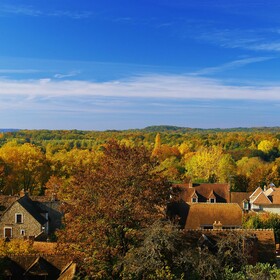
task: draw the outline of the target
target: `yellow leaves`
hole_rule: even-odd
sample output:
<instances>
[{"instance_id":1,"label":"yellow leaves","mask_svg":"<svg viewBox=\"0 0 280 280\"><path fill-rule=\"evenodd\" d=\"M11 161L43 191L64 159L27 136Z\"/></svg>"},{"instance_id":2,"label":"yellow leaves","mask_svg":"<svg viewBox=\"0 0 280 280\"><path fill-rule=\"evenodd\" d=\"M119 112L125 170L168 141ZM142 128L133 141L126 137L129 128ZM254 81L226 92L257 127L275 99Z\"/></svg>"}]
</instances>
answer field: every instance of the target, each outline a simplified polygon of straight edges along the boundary
<instances>
[{"instance_id":1,"label":"yellow leaves","mask_svg":"<svg viewBox=\"0 0 280 280\"><path fill-rule=\"evenodd\" d=\"M274 146L273 142L272 142L268 140L263 140L259 143L258 148L258 150L260 150L264 152L264 153L268 153Z\"/></svg>"},{"instance_id":2,"label":"yellow leaves","mask_svg":"<svg viewBox=\"0 0 280 280\"><path fill-rule=\"evenodd\" d=\"M64 151L57 152L56 154L52 155L48 155L48 159L50 160L52 166L52 170L58 174L67 177L69 177L73 175L79 170L84 170L87 168L93 168L96 162L99 157L99 155L93 152L88 150L72 149L72 150L68 152Z\"/></svg>"},{"instance_id":3,"label":"yellow leaves","mask_svg":"<svg viewBox=\"0 0 280 280\"><path fill-rule=\"evenodd\" d=\"M201 179L207 182L223 182L223 183L228 181L228 176L235 172L235 165L233 160L230 155L224 153L221 147L214 146L210 147L204 147L199 150L196 154L189 158L186 163L187 174L186 175L191 177L194 180Z\"/></svg>"},{"instance_id":4,"label":"yellow leaves","mask_svg":"<svg viewBox=\"0 0 280 280\"><path fill-rule=\"evenodd\" d=\"M48 174L48 170L47 163L45 156L38 147L28 143L22 144L24 145L19 145L14 142L9 142L0 148L0 156L8 168L8 176L7 174L4 190L7 193L15 193L24 188L24 189L32 191L37 187L43 186L45 178Z\"/></svg>"},{"instance_id":5,"label":"yellow leaves","mask_svg":"<svg viewBox=\"0 0 280 280\"><path fill-rule=\"evenodd\" d=\"M36 251L33 249L32 242L28 240L16 239L12 239L11 241L7 242L3 241L5 240L0 240L0 256L5 256L11 254L15 255L19 255L33 253Z\"/></svg>"}]
</instances>

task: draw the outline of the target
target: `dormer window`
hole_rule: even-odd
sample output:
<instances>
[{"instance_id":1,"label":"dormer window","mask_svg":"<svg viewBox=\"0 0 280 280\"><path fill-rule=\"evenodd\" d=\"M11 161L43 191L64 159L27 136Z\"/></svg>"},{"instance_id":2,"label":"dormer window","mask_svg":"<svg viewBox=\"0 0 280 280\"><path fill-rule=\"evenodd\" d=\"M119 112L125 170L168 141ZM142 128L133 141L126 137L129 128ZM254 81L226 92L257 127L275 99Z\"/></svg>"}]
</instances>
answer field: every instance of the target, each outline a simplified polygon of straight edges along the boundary
<instances>
[{"instance_id":1,"label":"dormer window","mask_svg":"<svg viewBox=\"0 0 280 280\"><path fill-rule=\"evenodd\" d=\"M214 198L210 198L209 202L211 203L215 203L216 201L216 199Z\"/></svg>"},{"instance_id":2,"label":"dormer window","mask_svg":"<svg viewBox=\"0 0 280 280\"><path fill-rule=\"evenodd\" d=\"M15 216L15 223L19 224L23 223L23 214L20 213L16 213Z\"/></svg>"},{"instance_id":3,"label":"dormer window","mask_svg":"<svg viewBox=\"0 0 280 280\"><path fill-rule=\"evenodd\" d=\"M249 210L249 202L248 201L244 201L243 204L244 211L245 210Z\"/></svg>"},{"instance_id":4,"label":"dormer window","mask_svg":"<svg viewBox=\"0 0 280 280\"><path fill-rule=\"evenodd\" d=\"M197 203L198 202L196 197L193 197L192 199L192 203Z\"/></svg>"}]
</instances>

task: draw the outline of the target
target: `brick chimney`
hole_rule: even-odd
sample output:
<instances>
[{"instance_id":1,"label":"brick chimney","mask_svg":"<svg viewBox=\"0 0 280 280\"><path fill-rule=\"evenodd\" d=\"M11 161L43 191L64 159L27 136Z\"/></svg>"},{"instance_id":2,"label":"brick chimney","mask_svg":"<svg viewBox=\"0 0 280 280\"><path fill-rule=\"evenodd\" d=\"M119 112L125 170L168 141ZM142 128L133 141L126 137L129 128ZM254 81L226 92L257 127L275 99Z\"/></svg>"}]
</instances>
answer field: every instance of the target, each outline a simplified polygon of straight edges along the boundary
<instances>
[{"instance_id":1,"label":"brick chimney","mask_svg":"<svg viewBox=\"0 0 280 280\"><path fill-rule=\"evenodd\" d=\"M222 224L219 220L218 223L216 220L213 224L213 229L216 230L222 229Z\"/></svg>"},{"instance_id":2,"label":"brick chimney","mask_svg":"<svg viewBox=\"0 0 280 280\"><path fill-rule=\"evenodd\" d=\"M25 193L24 189L22 189L19 194L20 198L21 197L25 196Z\"/></svg>"}]
</instances>

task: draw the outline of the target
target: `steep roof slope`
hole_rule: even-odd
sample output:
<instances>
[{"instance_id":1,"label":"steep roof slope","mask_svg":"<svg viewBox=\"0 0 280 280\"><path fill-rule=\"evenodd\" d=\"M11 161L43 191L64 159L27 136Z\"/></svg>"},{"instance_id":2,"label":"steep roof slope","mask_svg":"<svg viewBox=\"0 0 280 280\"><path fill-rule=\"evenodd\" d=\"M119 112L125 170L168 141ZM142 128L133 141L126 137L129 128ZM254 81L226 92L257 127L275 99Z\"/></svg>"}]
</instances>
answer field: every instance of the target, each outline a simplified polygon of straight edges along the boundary
<instances>
[{"instance_id":1,"label":"steep roof slope","mask_svg":"<svg viewBox=\"0 0 280 280\"><path fill-rule=\"evenodd\" d=\"M191 204L189 210L186 222L185 229L199 229L201 225L213 225L215 221L218 222L219 220L224 227L230 227L234 226L237 227L241 227L242 223L242 210L238 204L234 203L199 203L195 204Z\"/></svg>"},{"instance_id":2,"label":"steep roof slope","mask_svg":"<svg viewBox=\"0 0 280 280\"><path fill-rule=\"evenodd\" d=\"M180 189L182 193L181 196L182 199L187 202L191 202L191 199L194 191L198 194L199 200L199 202L205 202L209 199L214 197L216 198L216 202L230 202L230 189L229 184L225 183L226 184L217 183L211 184L213 183L206 183L196 184L188 183L186 184L175 184L174 187Z\"/></svg>"}]
</instances>

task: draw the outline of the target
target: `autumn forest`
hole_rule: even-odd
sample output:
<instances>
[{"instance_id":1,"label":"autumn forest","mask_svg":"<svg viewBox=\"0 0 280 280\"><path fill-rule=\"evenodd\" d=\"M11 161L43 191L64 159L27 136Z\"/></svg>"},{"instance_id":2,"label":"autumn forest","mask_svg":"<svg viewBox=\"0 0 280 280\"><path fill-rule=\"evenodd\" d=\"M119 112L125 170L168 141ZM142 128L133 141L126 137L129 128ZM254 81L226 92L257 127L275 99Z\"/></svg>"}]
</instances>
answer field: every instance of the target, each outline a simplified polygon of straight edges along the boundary
<instances>
[{"instance_id":1,"label":"autumn forest","mask_svg":"<svg viewBox=\"0 0 280 280\"><path fill-rule=\"evenodd\" d=\"M229 183L232 191L244 192L253 190L258 186L273 184L278 187L280 182L280 128L228 129L205 130L165 126L159 126L138 130L116 131L89 131L67 130L63 131L37 130L2 131L0 135L0 188L3 195L16 195L22 191L27 192L33 196L54 196L63 202L64 220L63 228L56 232L52 239L58 241L58 251L72 257L80 269L80 279L240 279L245 275L243 279L261 279L253 277L256 268L276 279L280 279L280 272L276 267L269 264L256 264L260 267L248 266L248 257L240 245L247 237L235 234L222 239L217 245L218 251L214 254L206 250L192 252L190 245L185 243L184 232L166 218L165 209L173 195L171 183L190 182ZM247 216L243 228L274 228L277 233L280 228L280 220L278 215L260 216Z\"/></svg>"},{"instance_id":2,"label":"autumn forest","mask_svg":"<svg viewBox=\"0 0 280 280\"><path fill-rule=\"evenodd\" d=\"M93 168L102 153L104 146L108 140L113 139L129 147L137 147L144 146L158 162L154 169L160 172L171 182L179 182L192 180L194 182L226 182L230 183L232 191L252 191L258 186L263 186L273 182L278 187L280 179L280 128L256 128L252 129L208 130L192 129L167 126L160 126L156 127L149 127L143 130L109 131L102 132L73 130L69 131L27 130L0 133L0 189L5 194L15 194L24 189L34 195L41 195L53 188L57 188L57 193L63 193L73 176L79 171Z\"/></svg>"}]
</instances>

